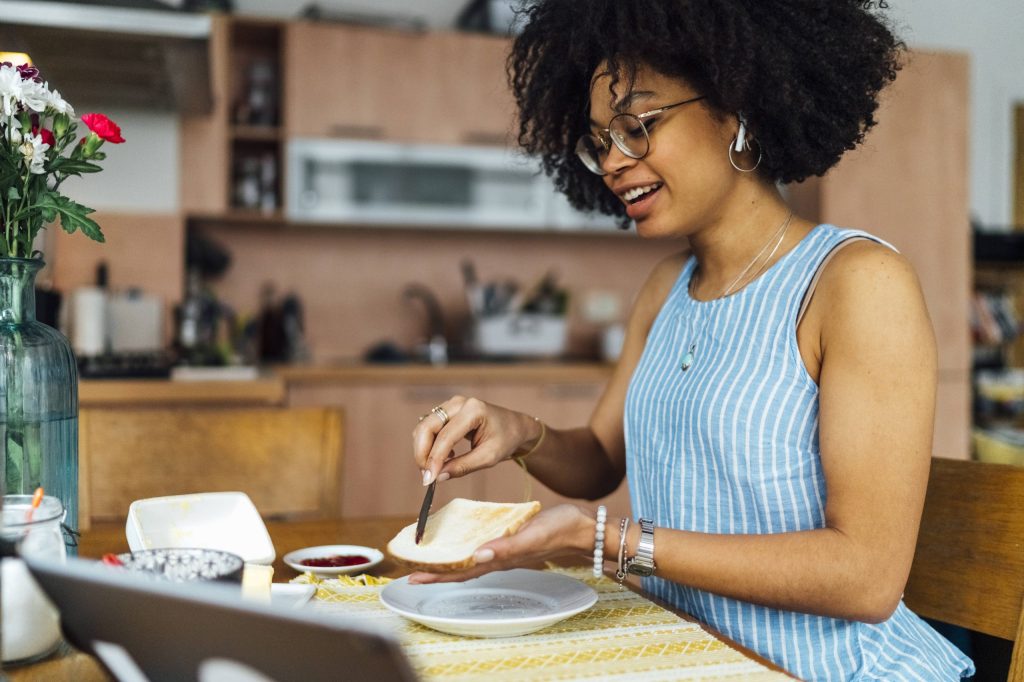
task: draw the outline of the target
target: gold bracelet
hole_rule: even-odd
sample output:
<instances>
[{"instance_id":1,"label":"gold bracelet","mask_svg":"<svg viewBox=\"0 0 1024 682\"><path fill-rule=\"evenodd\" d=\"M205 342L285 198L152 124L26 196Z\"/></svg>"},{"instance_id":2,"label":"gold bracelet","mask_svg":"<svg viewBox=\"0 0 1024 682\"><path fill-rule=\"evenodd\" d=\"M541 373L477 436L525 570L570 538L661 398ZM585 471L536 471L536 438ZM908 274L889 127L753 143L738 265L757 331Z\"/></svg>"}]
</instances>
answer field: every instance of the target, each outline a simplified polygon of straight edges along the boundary
<instances>
[{"instance_id":1,"label":"gold bracelet","mask_svg":"<svg viewBox=\"0 0 1024 682\"><path fill-rule=\"evenodd\" d=\"M541 429L541 433L533 447L524 453L516 454L512 456L520 465L525 467L522 460L532 454L540 448L545 438L547 430L546 425L543 421L536 417L532 417L536 422L540 424Z\"/></svg>"},{"instance_id":2,"label":"gold bracelet","mask_svg":"<svg viewBox=\"0 0 1024 682\"><path fill-rule=\"evenodd\" d=\"M532 418L541 425L541 434L532 448L527 452L517 455L512 455L511 458L523 471L525 479L524 494L524 502L529 502L532 498L532 484L530 475L526 464L524 458L536 451L541 445L546 435L546 426L544 422L536 417Z\"/></svg>"}]
</instances>

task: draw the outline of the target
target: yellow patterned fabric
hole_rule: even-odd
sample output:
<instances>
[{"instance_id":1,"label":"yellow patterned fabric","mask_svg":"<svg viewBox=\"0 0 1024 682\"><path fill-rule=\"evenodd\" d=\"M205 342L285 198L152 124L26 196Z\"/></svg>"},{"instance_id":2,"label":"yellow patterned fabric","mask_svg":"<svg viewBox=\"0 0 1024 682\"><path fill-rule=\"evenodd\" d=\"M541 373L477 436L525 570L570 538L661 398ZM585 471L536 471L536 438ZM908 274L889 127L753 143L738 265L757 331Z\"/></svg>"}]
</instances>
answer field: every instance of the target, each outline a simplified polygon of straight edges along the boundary
<instances>
[{"instance_id":1,"label":"yellow patterned fabric","mask_svg":"<svg viewBox=\"0 0 1024 682\"><path fill-rule=\"evenodd\" d=\"M589 569L551 569L591 585L598 593L598 602L586 611L534 633L509 638L474 638L445 634L407 620L386 609L379 601L379 592L386 579L359 576L355 578L321 579L306 573L291 582L317 585L317 592L310 607L375 623L389 630L400 639L414 669L422 680L509 682L544 680L706 680L755 681L788 679L732 649L694 623L689 622L607 578L594 579Z\"/></svg>"}]
</instances>

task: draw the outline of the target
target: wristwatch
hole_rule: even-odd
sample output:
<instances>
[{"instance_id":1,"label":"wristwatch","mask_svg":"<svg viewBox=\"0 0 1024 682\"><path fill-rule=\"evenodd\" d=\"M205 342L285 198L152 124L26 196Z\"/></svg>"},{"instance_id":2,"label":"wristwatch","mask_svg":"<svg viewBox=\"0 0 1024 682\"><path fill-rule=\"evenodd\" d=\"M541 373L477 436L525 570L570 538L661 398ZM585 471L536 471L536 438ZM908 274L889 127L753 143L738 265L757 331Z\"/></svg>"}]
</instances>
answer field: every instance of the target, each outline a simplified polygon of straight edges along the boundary
<instances>
[{"instance_id":1,"label":"wristwatch","mask_svg":"<svg viewBox=\"0 0 1024 682\"><path fill-rule=\"evenodd\" d=\"M644 577L651 576L656 569L654 558L654 522L649 519L639 518L640 534L635 555L631 557L626 567L626 572Z\"/></svg>"}]
</instances>

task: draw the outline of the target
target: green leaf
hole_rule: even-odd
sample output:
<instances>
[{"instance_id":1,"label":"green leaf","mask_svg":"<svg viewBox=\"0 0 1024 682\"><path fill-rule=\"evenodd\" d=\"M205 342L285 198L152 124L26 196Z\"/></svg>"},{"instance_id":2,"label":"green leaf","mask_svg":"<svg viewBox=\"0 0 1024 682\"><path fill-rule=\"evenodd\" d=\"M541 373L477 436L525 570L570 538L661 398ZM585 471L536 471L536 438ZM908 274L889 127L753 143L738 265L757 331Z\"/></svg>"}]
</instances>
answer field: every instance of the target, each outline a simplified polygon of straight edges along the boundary
<instances>
[{"instance_id":1,"label":"green leaf","mask_svg":"<svg viewBox=\"0 0 1024 682\"><path fill-rule=\"evenodd\" d=\"M8 201L14 202L18 201L21 197L21 193L17 187L12 185L8 189L7 193L7 197Z\"/></svg>"},{"instance_id":2,"label":"green leaf","mask_svg":"<svg viewBox=\"0 0 1024 682\"><path fill-rule=\"evenodd\" d=\"M50 210L60 215L61 228L70 235L78 229L89 238L102 243L105 239L98 224L88 216L93 210L56 193L48 192L43 197L39 204L46 210Z\"/></svg>"},{"instance_id":3,"label":"green leaf","mask_svg":"<svg viewBox=\"0 0 1024 682\"><path fill-rule=\"evenodd\" d=\"M58 157L49 164L50 173L58 171L67 175L78 175L84 173L94 173L102 170L100 166L91 162L64 157Z\"/></svg>"}]
</instances>

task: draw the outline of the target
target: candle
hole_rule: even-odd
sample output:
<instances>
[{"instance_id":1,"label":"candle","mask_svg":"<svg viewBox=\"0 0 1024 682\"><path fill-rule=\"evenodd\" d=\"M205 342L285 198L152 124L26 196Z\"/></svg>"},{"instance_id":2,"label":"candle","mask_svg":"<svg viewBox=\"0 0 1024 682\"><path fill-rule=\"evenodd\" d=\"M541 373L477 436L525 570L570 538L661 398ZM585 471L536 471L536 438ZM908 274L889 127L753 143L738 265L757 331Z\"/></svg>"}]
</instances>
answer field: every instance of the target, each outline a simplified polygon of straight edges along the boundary
<instances>
[{"instance_id":1,"label":"candle","mask_svg":"<svg viewBox=\"0 0 1024 682\"><path fill-rule=\"evenodd\" d=\"M8 558L2 560L2 575L0 579L2 594L0 605L2 612L2 658L4 663L41 657L53 651L60 642L61 636L58 612L32 578L24 562L18 559Z\"/></svg>"},{"instance_id":2,"label":"candle","mask_svg":"<svg viewBox=\"0 0 1024 682\"><path fill-rule=\"evenodd\" d=\"M0 656L4 664L36 660L54 652L61 640L59 613L33 579L22 559L6 557L0 566ZM66 552L61 525L64 517L63 505L58 498L44 496L30 517L27 512L33 508L32 497L25 495L4 496L0 531L6 539L17 541L20 555L53 561L64 561Z\"/></svg>"}]
</instances>

